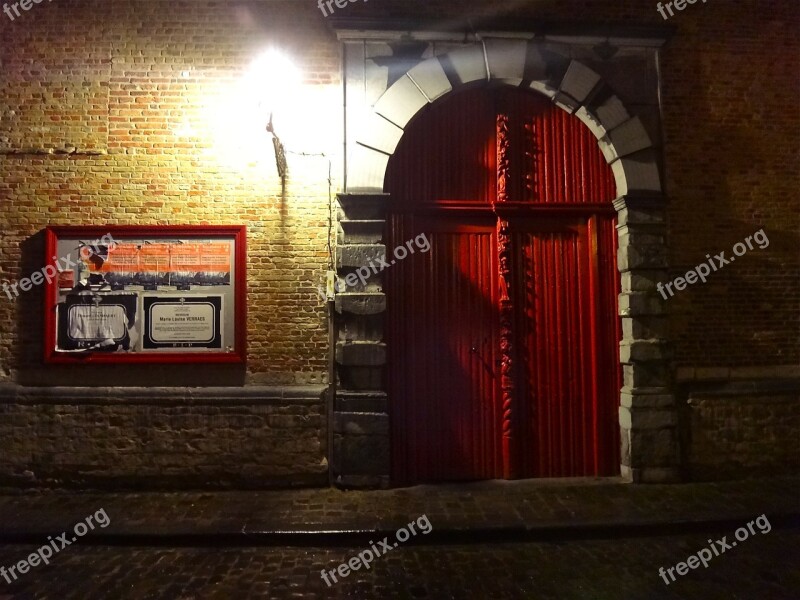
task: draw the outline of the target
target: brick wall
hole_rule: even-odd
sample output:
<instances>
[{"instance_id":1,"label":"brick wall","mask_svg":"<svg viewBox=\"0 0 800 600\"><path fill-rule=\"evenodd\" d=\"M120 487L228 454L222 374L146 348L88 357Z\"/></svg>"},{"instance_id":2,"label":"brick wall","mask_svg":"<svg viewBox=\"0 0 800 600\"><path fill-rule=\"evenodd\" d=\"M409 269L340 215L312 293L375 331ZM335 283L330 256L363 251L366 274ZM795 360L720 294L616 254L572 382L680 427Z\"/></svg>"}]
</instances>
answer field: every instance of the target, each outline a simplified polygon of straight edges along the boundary
<instances>
[{"instance_id":1,"label":"brick wall","mask_svg":"<svg viewBox=\"0 0 800 600\"><path fill-rule=\"evenodd\" d=\"M287 50L305 77L290 104L292 111L275 114L275 127L289 151L330 154L334 174L341 172L341 133L338 44L319 19L305 18L299 6L289 11L286 3L228 5L210 2L69 2L38 5L12 22L3 16L0 88L0 218L3 234L0 244L0 279L16 280L38 267L43 258L35 234L49 224L244 224L248 226L249 352L247 372L227 381L269 384L318 383L325 379L327 352L326 310L315 288L323 281L328 258L328 157L289 155L290 176L282 191L264 119L240 122L252 106L237 89L254 57L271 45ZM87 371L41 370L39 364L40 316L23 305L38 301L34 290L16 304L0 297L0 378L69 383L87 377ZM192 381L194 370L173 370L157 383ZM149 381L150 369L139 372Z\"/></svg>"},{"instance_id":2,"label":"brick wall","mask_svg":"<svg viewBox=\"0 0 800 600\"><path fill-rule=\"evenodd\" d=\"M313 1L287 0L234 2L143 0L61 0L38 4L13 22L0 13L0 280L18 280L43 264L41 229L50 224L160 224L243 223L248 225L249 353L247 368L42 368L41 363L41 297L38 289L13 302L0 295L0 381L32 385L115 385L204 386L324 384L328 351L324 306L316 293L327 266L328 170L331 159L334 192L342 188L342 119L339 46ZM772 243L767 250L757 250L668 301L676 369L752 368L756 377L777 366L797 369L800 359L800 256L797 251L800 216L793 197L800 184L797 100L800 4L790 1L693 4L666 22L678 29L661 56L664 150L670 225L669 246L673 277L763 227ZM639 0L570 0L544 3L488 2L480 0L375 0L350 4L336 16L449 21L490 15L550 22L664 25L652 2ZM305 77L289 112L276 114L276 128L289 150L326 157L289 154L290 176L283 190L276 175L271 146L258 121L244 137L232 136L247 108L236 90L249 62L269 44L283 49L295 59ZM164 416L143 405L120 409L120 418L147 428ZM27 405L12 409L35 430L45 433L54 414ZM314 459L297 457L297 473L313 473ZM132 462L128 471L156 473L155 463ZM250 403L252 419L262 418L260 401ZM24 465L28 451L22 451L15 464ZM242 426L248 435L260 427Z\"/></svg>"},{"instance_id":3,"label":"brick wall","mask_svg":"<svg viewBox=\"0 0 800 600\"><path fill-rule=\"evenodd\" d=\"M333 190L341 186L341 130L338 44L322 21L296 3L144 2L70 1L39 4L12 22L2 15L0 26L0 280L16 280L40 268L44 261L41 229L50 224L244 224L248 226L248 356L247 367L46 367L41 366L42 292L35 289L14 302L0 296L0 381L36 386L170 386L146 400L129 391L120 392L130 400L122 405L96 394L48 400L44 390L25 388L0 400L0 480L22 484L103 485L108 482L163 486L320 484L326 482L324 404L320 390L298 402L274 387L324 383L327 369L327 311L317 292L328 265L329 159L334 173ZM275 126L288 151L329 156L288 155L289 175L284 190L277 175L271 141L264 131L265 120L242 121L255 106L238 89L253 58L273 44L294 58L303 76L286 112L275 114ZM183 386L272 386L231 406L213 395L199 403L174 401Z\"/></svg>"}]
</instances>

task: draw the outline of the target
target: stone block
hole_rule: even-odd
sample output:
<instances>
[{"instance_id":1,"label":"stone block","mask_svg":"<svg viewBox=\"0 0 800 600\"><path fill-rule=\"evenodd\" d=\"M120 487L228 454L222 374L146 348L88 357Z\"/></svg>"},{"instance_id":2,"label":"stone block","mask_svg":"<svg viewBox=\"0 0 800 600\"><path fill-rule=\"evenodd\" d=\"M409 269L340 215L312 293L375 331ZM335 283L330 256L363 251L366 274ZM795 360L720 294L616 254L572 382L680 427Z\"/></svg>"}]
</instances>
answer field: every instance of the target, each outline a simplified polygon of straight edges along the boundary
<instances>
[{"instance_id":1,"label":"stone block","mask_svg":"<svg viewBox=\"0 0 800 600\"><path fill-rule=\"evenodd\" d=\"M659 316L655 317L645 316L642 316L633 318L625 317L621 319L622 323L623 339L637 341L635 340L667 339L669 323L666 317Z\"/></svg>"},{"instance_id":2,"label":"stone block","mask_svg":"<svg viewBox=\"0 0 800 600\"><path fill-rule=\"evenodd\" d=\"M347 389L359 391L375 390L384 389L385 385L385 371L383 367L345 366L340 365L337 369L342 387Z\"/></svg>"},{"instance_id":3,"label":"stone block","mask_svg":"<svg viewBox=\"0 0 800 600\"><path fill-rule=\"evenodd\" d=\"M335 298L335 304L337 312L342 313L349 313L361 315L373 315L382 313L386 311L386 295L383 293L338 293Z\"/></svg>"},{"instance_id":4,"label":"stone block","mask_svg":"<svg viewBox=\"0 0 800 600\"><path fill-rule=\"evenodd\" d=\"M667 360L670 356L668 345L664 341L658 340L639 340L637 341L622 341L620 344L620 362L623 364L629 364L641 362L650 362Z\"/></svg>"},{"instance_id":5,"label":"stone block","mask_svg":"<svg viewBox=\"0 0 800 600\"><path fill-rule=\"evenodd\" d=\"M455 50L447 54L447 59L452 70L451 76L461 83L465 84L477 81L483 81L488 80L485 57L482 45L476 45Z\"/></svg>"},{"instance_id":6,"label":"stone block","mask_svg":"<svg viewBox=\"0 0 800 600\"><path fill-rule=\"evenodd\" d=\"M614 203L618 213L618 229L638 225L653 226L657 225L666 226L665 200L659 197L658 199L650 198L643 200L633 197L624 197Z\"/></svg>"},{"instance_id":7,"label":"stone block","mask_svg":"<svg viewBox=\"0 0 800 600\"><path fill-rule=\"evenodd\" d=\"M403 134L403 130L378 114L372 112L368 112L362 122L356 141L360 144L387 154L393 154Z\"/></svg>"},{"instance_id":8,"label":"stone block","mask_svg":"<svg viewBox=\"0 0 800 600\"><path fill-rule=\"evenodd\" d=\"M629 429L621 428L621 435L620 440L621 448L620 461L622 466L625 467L625 466L630 467L630 459L631 455L630 442L630 433Z\"/></svg>"},{"instance_id":9,"label":"stone block","mask_svg":"<svg viewBox=\"0 0 800 600\"><path fill-rule=\"evenodd\" d=\"M386 362L386 344L373 342L338 342L336 345L336 362L341 365L346 366L366 366L371 367L384 365Z\"/></svg>"},{"instance_id":10,"label":"stone block","mask_svg":"<svg viewBox=\"0 0 800 600\"><path fill-rule=\"evenodd\" d=\"M665 244L658 244L622 245L621 243L617 253L617 262L618 270L623 273L632 270L662 270L666 269L668 262L667 248Z\"/></svg>"},{"instance_id":11,"label":"stone block","mask_svg":"<svg viewBox=\"0 0 800 600\"><path fill-rule=\"evenodd\" d=\"M376 391L370 391L360 392L345 390L337 390L335 404L336 411L347 413L388 413L388 398L386 392Z\"/></svg>"},{"instance_id":12,"label":"stone block","mask_svg":"<svg viewBox=\"0 0 800 600\"><path fill-rule=\"evenodd\" d=\"M623 365L623 381L625 388L634 389L651 388L659 388L664 389L671 384L671 373L666 363L660 362L652 363L637 363L634 365Z\"/></svg>"},{"instance_id":13,"label":"stone block","mask_svg":"<svg viewBox=\"0 0 800 600\"><path fill-rule=\"evenodd\" d=\"M623 293L619 295L618 307L620 316L625 317L654 316L659 316L664 314L664 301L658 296L650 294L637 292L631 293Z\"/></svg>"},{"instance_id":14,"label":"stone block","mask_svg":"<svg viewBox=\"0 0 800 600\"><path fill-rule=\"evenodd\" d=\"M668 275L666 270L648 270L638 269L634 271L625 271L621 273L621 288L622 292L646 292L655 293L657 284L668 280Z\"/></svg>"},{"instance_id":15,"label":"stone block","mask_svg":"<svg viewBox=\"0 0 800 600\"><path fill-rule=\"evenodd\" d=\"M552 89L554 94L558 89L558 84L563 78L563 76L569 64L569 59L552 52L545 48L542 44L534 42L528 42L527 45L525 68L523 79L530 81L548 85Z\"/></svg>"},{"instance_id":16,"label":"stone block","mask_svg":"<svg viewBox=\"0 0 800 600\"><path fill-rule=\"evenodd\" d=\"M432 102L453 90L441 63L437 58L431 58L413 67L407 74L420 89L430 102Z\"/></svg>"},{"instance_id":17,"label":"stone block","mask_svg":"<svg viewBox=\"0 0 800 600\"><path fill-rule=\"evenodd\" d=\"M390 61L393 53L392 49L386 42L377 40L364 43L364 59L359 63L354 64L354 68L360 70L359 76L351 82L362 87L354 91L350 86L350 80L348 80L348 90L361 94L363 89L364 100L368 106L372 105L383 95L390 85L388 60Z\"/></svg>"},{"instance_id":18,"label":"stone block","mask_svg":"<svg viewBox=\"0 0 800 600\"><path fill-rule=\"evenodd\" d=\"M413 116L424 106L428 104L428 100L413 81L409 77L405 76L396 82L381 96L374 106L374 111L400 128L405 128Z\"/></svg>"},{"instance_id":19,"label":"stone block","mask_svg":"<svg viewBox=\"0 0 800 600\"><path fill-rule=\"evenodd\" d=\"M614 150L616 157L624 157L645 149L652 146L652 141L641 119L637 116L623 123L608 133L606 137L609 141Z\"/></svg>"},{"instance_id":20,"label":"stone block","mask_svg":"<svg viewBox=\"0 0 800 600\"><path fill-rule=\"evenodd\" d=\"M619 419L620 427L627 430L648 429L657 429L668 428L677 426L677 413L675 410L631 407L619 406Z\"/></svg>"},{"instance_id":21,"label":"stone block","mask_svg":"<svg viewBox=\"0 0 800 600\"><path fill-rule=\"evenodd\" d=\"M390 194L376 193L369 194L355 193L337 194L337 201L339 205L341 214L341 220L383 220L386 213L386 206L390 198Z\"/></svg>"},{"instance_id":22,"label":"stone block","mask_svg":"<svg viewBox=\"0 0 800 600\"><path fill-rule=\"evenodd\" d=\"M389 438L388 433L384 435L366 435L334 434L334 455L333 460L334 474L350 477L367 475L378 476L388 476L390 468L390 453Z\"/></svg>"},{"instance_id":23,"label":"stone block","mask_svg":"<svg viewBox=\"0 0 800 600\"><path fill-rule=\"evenodd\" d=\"M569 65L559 88L561 92L565 93L576 100L580 103L584 102L595 87L600 81L600 75L580 62L573 60Z\"/></svg>"},{"instance_id":24,"label":"stone block","mask_svg":"<svg viewBox=\"0 0 800 600\"><path fill-rule=\"evenodd\" d=\"M672 467L676 467L679 463L679 451L678 436L676 428L663 428L659 429L633 429L629 431L631 450L631 468Z\"/></svg>"},{"instance_id":25,"label":"stone block","mask_svg":"<svg viewBox=\"0 0 800 600\"><path fill-rule=\"evenodd\" d=\"M386 247L382 244L349 244L338 247L336 252L337 264L337 268L358 268L364 266L369 266L370 262L377 265L381 260L385 260L386 256Z\"/></svg>"},{"instance_id":26,"label":"stone block","mask_svg":"<svg viewBox=\"0 0 800 600\"><path fill-rule=\"evenodd\" d=\"M389 155L356 143L351 148L348 156L347 187L347 192L383 192L384 182Z\"/></svg>"},{"instance_id":27,"label":"stone block","mask_svg":"<svg viewBox=\"0 0 800 600\"><path fill-rule=\"evenodd\" d=\"M368 341L379 342L383 340L384 334L384 317L382 314L374 315L357 315L350 313L343 313L338 320L338 339L341 341Z\"/></svg>"},{"instance_id":28,"label":"stone block","mask_svg":"<svg viewBox=\"0 0 800 600\"><path fill-rule=\"evenodd\" d=\"M340 231L339 242L340 245L360 244L379 244L383 239L386 224L384 220L376 220L339 220L339 227Z\"/></svg>"},{"instance_id":29,"label":"stone block","mask_svg":"<svg viewBox=\"0 0 800 600\"><path fill-rule=\"evenodd\" d=\"M595 103L594 101L589 104L589 109L605 130L609 131L614 129L631 118L623 103L616 95L610 95L606 95L599 101Z\"/></svg>"},{"instance_id":30,"label":"stone block","mask_svg":"<svg viewBox=\"0 0 800 600\"><path fill-rule=\"evenodd\" d=\"M485 43L486 59L489 69L489 79L522 80L525 76L526 59L528 50L528 44L526 40L486 38Z\"/></svg>"},{"instance_id":31,"label":"stone block","mask_svg":"<svg viewBox=\"0 0 800 600\"><path fill-rule=\"evenodd\" d=\"M617 185L617 193L622 196L633 193L640 192L656 193L662 191L659 167L659 158L654 150L650 148L623 157L613 162L611 166Z\"/></svg>"}]
</instances>

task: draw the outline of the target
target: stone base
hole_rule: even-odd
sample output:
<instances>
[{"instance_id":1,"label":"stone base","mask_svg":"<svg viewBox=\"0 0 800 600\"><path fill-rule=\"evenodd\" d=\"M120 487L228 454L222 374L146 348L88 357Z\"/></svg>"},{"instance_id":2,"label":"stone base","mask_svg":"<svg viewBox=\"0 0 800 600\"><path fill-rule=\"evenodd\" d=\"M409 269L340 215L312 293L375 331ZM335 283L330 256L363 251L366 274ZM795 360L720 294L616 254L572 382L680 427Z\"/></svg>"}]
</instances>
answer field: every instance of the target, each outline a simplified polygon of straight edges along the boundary
<instances>
[{"instance_id":1,"label":"stone base","mask_svg":"<svg viewBox=\"0 0 800 600\"><path fill-rule=\"evenodd\" d=\"M325 486L328 482L328 465L325 457L324 388L320 386L253 387L241 388L38 388L0 385L0 485L31 487L71 487L107 489L260 489L306 485Z\"/></svg>"},{"instance_id":2,"label":"stone base","mask_svg":"<svg viewBox=\"0 0 800 600\"><path fill-rule=\"evenodd\" d=\"M655 484L678 483L682 481L680 469L672 467L660 468L656 467L638 468L633 468L623 465L621 465L621 472L623 479L633 483Z\"/></svg>"}]
</instances>

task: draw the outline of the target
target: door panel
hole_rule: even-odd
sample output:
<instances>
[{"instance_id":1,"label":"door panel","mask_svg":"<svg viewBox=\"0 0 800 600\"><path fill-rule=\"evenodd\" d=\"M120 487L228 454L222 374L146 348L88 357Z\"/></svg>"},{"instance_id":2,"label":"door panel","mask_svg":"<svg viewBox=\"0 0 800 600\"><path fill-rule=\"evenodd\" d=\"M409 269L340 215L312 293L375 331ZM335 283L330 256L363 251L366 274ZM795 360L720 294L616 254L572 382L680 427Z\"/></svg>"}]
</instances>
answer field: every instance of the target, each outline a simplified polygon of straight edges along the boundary
<instances>
[{"instance_id":1,"label":"door panel","mask_svg":"<svg viewBox=\"0 0 800 600\"><path fill-rule=\"evenodd\" d=\"M497 286L494 256L495 232L492 221L443 216L423 218L397 214L392 220L392 248L424 231L432 247L427 254L400 261L387 272L390 352L390 372L389 391L393 409L391 415L393 470L396 482L409 482L484 479L501 477L502 465L499 431L500 418L498 384L495 367L497 359Z\"/></svg>"},{"instance_id":2,"label":"door panel","mask_svg":"<svg viewBox=\"0 0 800 600\"><path fill-rule=\"evenodd\" d=\"M613 220L592 217L577 223L563 223L559 226L518 223L515 237L517 268L518 327L520 344L523 409L521 428L522 473L524 477L611 476L618 471L619 437L616 421L616 395L619 389L618 330L606 324L608 311L616 308L617 280L608 268L616 253Z\"/></svg>"},{"instance_id":3,"label":"door panel","mask_svg":"<svg viewBox=\"0 0 800 600\"><path fill-rule=\"evenodd\" d=\"M592 442L596 425L596 401L594 336L591 327L595 298L590 270L591 257L586 225L559 231L520 232L515 235L518 265L518 325L524 386L521 390L523 408L521 444L524 476L549 477L587 475L594 471Z\"/></svg>"}]
</instances>

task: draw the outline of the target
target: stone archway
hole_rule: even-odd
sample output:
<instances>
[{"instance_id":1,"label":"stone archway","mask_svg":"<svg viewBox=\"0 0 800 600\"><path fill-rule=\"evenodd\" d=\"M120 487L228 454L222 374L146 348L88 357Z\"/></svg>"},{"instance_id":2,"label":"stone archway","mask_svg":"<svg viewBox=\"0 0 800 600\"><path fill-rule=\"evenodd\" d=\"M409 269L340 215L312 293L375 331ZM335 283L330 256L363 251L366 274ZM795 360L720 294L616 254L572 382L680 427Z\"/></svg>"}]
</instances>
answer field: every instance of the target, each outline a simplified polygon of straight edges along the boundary
<instances>
[{"instance_id":1,"label":"stone archway","mask_svg":"<svg viewBox=\"0 0 800 600\"><path fill-rule=\"evenodd\" d=\"M358 113L359 126L347 159L346 192L339 195L341 214L337 266L341 276L373 259L386 256L381 236L386 195L383 191L386 168L408 124L423 107L462 87L494 82L530 89L549 97L557 106L580 119L593 133L616 178L619 246L618 263L622 284L619 306L623 335L619 354L624 373L619 412L622 444L621 473L632 481L655 482L677 480L679 456L676 407L672 390L663 299L655 292L655 283L666 279L666 224L658 155L642 118L632 114L599 74L583 63L549 50L546 43L522 39L486 38L475 43L417 63L386 88L374 104ZM336 307L340 317L336 355L341 383L335 402L333 466L337 481L345 485L376 485L388 483L388 413L383 374L386 352L382 337L382 316L387 302L379 283L337 295Z\"/></svg>"}]
</instances>

